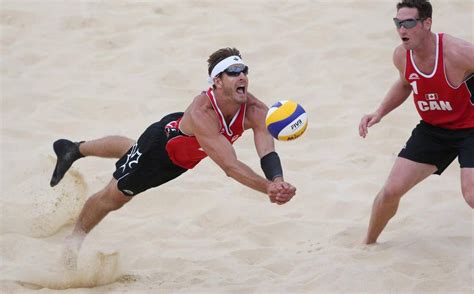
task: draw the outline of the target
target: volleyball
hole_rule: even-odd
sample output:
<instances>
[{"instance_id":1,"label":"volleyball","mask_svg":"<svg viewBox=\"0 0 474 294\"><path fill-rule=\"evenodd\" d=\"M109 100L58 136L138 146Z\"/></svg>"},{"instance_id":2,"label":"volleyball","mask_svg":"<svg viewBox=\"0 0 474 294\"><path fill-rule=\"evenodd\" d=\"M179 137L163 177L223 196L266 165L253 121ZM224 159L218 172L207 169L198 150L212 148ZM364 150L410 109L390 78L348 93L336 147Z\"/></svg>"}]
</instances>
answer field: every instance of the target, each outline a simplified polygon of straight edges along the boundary
<instances>
[{"instance_id":1,"label":"volleyball","mask_svg":"<svg viewBox=\"0 0 474 294\"><path fill-rule=\"evenodd\" d=\"M306 130L308 123L306 112L300 104L290 100L283 100L272 105L269 109L266 116L266 126L271 135L278 140L285 141L293 140L301 136Z\"/></svg>"}]
</instances>

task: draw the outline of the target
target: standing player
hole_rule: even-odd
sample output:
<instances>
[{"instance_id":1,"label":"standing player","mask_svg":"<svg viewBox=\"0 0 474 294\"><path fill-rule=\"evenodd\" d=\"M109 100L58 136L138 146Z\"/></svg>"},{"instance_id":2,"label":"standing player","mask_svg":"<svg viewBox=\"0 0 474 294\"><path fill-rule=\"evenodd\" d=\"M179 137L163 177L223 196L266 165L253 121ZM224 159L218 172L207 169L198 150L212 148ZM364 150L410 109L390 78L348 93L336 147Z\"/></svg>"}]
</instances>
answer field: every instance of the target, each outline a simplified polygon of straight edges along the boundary
<instances>
[{"instance_id":1,"label":"standing player","mask_svg":"<svg viewBox=\"0 0 474 294\"><path fill-rule=\"evenodd\" d=\"M447 34L431 32L432 18L432 6L427 0L404 0L397 4L397 14L394 20L402 44L395 49L393 57L394 63L400 74L400 78L396 81L376 111L363 117L359 125L359 135L365 138L368 132L368 128L377 123L386 115L405 101L412 91L417 110L422 119L399 154L385 184L374 200L370 222L365 242L367 244L374 243L388 222L396 213L401 197L413 187L433 173L440 175L457 156L461 169L461 189L465 200L472 209L474 206L474 45Z\"/></svg>"}]
</instances>

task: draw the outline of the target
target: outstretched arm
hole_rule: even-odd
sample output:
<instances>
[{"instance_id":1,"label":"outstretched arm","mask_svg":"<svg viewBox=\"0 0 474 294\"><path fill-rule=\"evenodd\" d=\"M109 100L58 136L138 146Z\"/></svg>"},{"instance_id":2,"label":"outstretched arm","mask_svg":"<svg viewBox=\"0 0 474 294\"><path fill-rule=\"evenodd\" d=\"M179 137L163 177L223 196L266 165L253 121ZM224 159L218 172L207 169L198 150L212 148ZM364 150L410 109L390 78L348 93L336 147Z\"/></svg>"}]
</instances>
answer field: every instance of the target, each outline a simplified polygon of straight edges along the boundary
<instances>
[{"instance_id":1,"label":"outstretched arm","mask_svg":"<svg viewBox=\"0 0 474 294\"><path fill-rule=\"evenodd\" d=\"M212 134L206 130L197 130L200 128L195 128L195 135L203 149L214 162L225 172L227 176L231 177L246 186L263 193L267 193L271 181L269 181L255 173L250 167L238 160L235 151L232 146L225 137L216 132Z\"/></svg>"},{"instance_id":2,"label":"outstretched arm","mask_svg":"<svg viewBox=\"0 0 474 294\"><path fill-rule=\"evenodd\" d=\"M251 128L253 130L255 146L261 162L261 166L268 180L270 180L275 183L279 183L278 188L275 195L270 195L271 201L280 204L288 202L295 194L296 188L283 180L283 172L278 154L275 151L274 140L268 131L265 124L265 119L268 108L266 105L249 93L245 123L245 129Z\"/></svg>"},{"instance_id":3,"label":"outstretched arm","mask_svg":"<svg viewBox=\"0 0 474 294\"><path fill-rule=\"evenodd\" d=\"M245 122L245 129L252 129L254 136L254 141L257 153L260 159L264 161L262 164L262 169L265 164L265 158L271 157L275 158L275 156L271 156L270 154L275 152L274 140L268 131L265 124L265 119L268 108L264 103L259 100L249 93L249 98ZM283 172L272 172L263 170L268 176L271 181L279 180L283 181Z\"/></svg>"},{"instance_id":4,"label":"outstretched arm","mask_svg":"<svg viewBox=\"0 0 474 294\"><path fill-rule=\"evenodd\" d=\"M205 103L196 103L188 112L189 121L192 125L192 130L200 145L209 157L229 176L241 183L253 189L264 193L268 193L271 182L255 173L250 167L238 160L234 149L224 136L220 135L220 126L212 109L207 108Z\"/></svg>"},{"instance_id":5,"label":"outstretched arm","mask_svg":"<svg viewBox=\"0 0 474 294\"><path fill-rule=\"evenodd\" d=\"M404 76L405 60L404 62L405 55L405 51L402 47L398 47L394 52L393 61L399 72L400 77L392 86L386 95L384 99L376 111L370 114L363 116L360 122L359 127L359 135L365 138L368 133L368 128L377 123L386 115L399 106L408 98L412 90L411 85L405 80Z\"/></svg>"}]
</instances>

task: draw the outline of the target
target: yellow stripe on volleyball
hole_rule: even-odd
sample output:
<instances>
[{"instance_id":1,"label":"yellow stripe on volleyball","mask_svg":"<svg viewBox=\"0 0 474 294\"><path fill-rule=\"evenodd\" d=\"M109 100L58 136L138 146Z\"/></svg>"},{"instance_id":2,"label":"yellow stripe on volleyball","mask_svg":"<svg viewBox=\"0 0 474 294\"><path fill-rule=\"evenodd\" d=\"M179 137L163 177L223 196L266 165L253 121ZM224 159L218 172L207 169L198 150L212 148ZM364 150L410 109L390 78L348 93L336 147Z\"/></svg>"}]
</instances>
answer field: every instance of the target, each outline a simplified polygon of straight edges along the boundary
<instances>
[{"instance_id":1,"label":"yellow stripe on volleyball","mask_svg":"<svg viewBox=\"0 0 474 294\"><path fill-rule=\"evenodd\" d=\"M296 109L298 105L295 101L288 100L284 103L277 109L266 118L266 125L285 119L293 114L293 113Z\"/></svg>"}]
</instances>

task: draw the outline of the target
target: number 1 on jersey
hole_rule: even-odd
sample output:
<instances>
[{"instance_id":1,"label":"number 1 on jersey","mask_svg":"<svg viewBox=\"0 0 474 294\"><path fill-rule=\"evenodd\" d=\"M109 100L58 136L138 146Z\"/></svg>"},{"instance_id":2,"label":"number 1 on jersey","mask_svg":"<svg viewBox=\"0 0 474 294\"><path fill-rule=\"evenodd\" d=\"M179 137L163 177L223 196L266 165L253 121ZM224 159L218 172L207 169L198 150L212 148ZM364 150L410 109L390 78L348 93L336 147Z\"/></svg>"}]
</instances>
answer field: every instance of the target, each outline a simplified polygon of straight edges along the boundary
<instances>
[{"instance_id":1,"label":"number 1 on jersey","mask_svg":"<svg viewBox=\"0 0 474 294\"><path fill-rule=\"evenodd\" d=\"M416 81L414 81L409 84L412 86L413 91L417 96L418 94L418 92L417 85Z\"/></svg>"}]
</instances>

